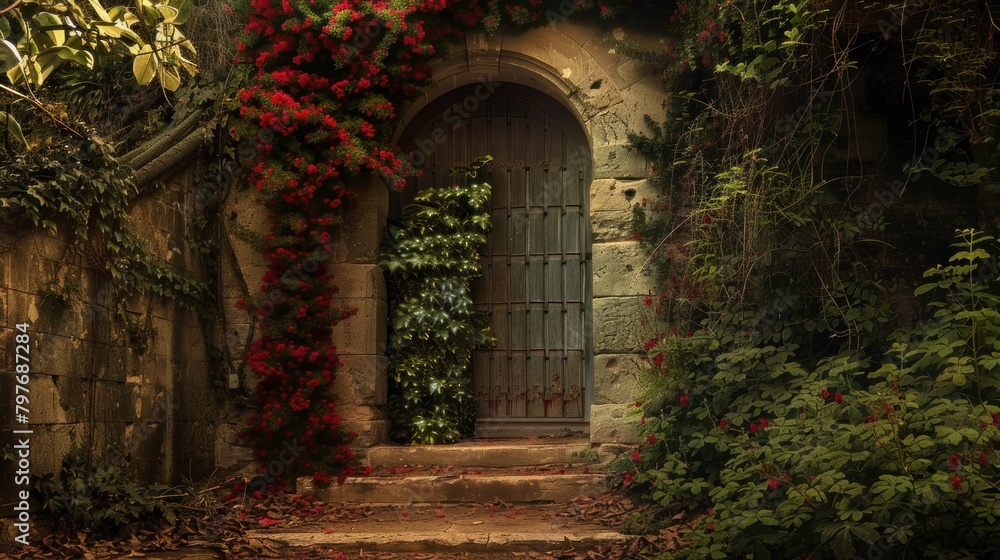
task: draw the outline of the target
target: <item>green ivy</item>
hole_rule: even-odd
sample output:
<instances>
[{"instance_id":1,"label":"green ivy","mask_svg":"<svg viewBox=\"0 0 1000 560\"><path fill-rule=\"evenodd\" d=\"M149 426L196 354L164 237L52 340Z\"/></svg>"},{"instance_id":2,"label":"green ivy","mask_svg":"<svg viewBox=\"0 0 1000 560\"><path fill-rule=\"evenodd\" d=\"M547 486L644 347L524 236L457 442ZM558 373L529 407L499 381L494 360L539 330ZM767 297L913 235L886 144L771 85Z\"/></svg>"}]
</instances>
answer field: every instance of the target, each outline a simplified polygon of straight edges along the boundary
<instances>
[{"instance_id":1,"label":"green ivy","mask_svg":"<svg viewBox=\"0 0 1000 560\"><path fill-rule=\"evenodd\" d=\"M0 169L0 181L5 187L0 199L0 227L10 231L28 226L42 229L53 235L64 235L73 241L72 245L108 274L116 283L119 316L124 317L128 299L141 292L176 299L183 307L204 311L215 296L204 283L189 278L150 258L139 239L129 229L128 206L135 189L132 171L118 162L110 153L110 148L94 136L73 149L67 147L63 154L34 152L18 154Z\"/></svg>"},{"instance_id":2,"label":"green ivy","mask_svg":"<svg viewBox=\"0 0 1000 560\"><path fill-rule=\"evenodd\" d=\"M480 249L486 242L491 226L489 184L474 181L492 157L483 156L465 168L457 168L455 186L428 189L416 195L414 203L404 209L402 226L390 226L381 264L389 275L392 288L389 347L390 415L394 420L393 436L409 443L451 443L474 432L475 410L471 373L471 361L474 350L492 342L486 315L473 307L470 282L481 275Z\"/></svg>"}]
</instances>

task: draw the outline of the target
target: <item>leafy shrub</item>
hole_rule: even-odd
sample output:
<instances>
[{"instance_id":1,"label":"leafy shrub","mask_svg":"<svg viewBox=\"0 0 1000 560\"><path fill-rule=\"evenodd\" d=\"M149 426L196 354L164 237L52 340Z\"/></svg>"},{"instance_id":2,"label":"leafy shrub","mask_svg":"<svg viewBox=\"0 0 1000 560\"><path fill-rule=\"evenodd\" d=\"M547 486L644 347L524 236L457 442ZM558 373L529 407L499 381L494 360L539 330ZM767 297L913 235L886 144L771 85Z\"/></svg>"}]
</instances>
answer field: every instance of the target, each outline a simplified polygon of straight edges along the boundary
<instances>
[{"instance_id":1,"label":"leafy shrub","mask_svg":"<svg viewBox=\"0 0 1000 560\"><path fill-rule=\"evenodd\" d=\"M471 281L482 274L478 249L486 243L491 224L488 184L474 181L479 170L492 158L486 155L458 172L456 184L451 187L425 190L417 195L413 204L405 208L403 226L389 228L386 250L381 264L388 272L395 289L390 314L390 415L395 420L394 435L401 440L417 443L450 443L474 430L475 409L470 368L473 350L491 341L485 314L475 310L470 293Z\"/></svg>"},{"instance_id":2,"label":"leafy shrub","mask_svg":"<svg viewBox=\"0 0 1000 560\"><path fill-rule=\"evenodd\" d=\"M35 484L41 496L44 510L59 520L65 520L77 528L87 528L101 534L128 536L134 534L141 529L153 530L165 525L173 525L177 518L176 505L163 499L172 495L179 498L185 495L162 485L142 485L128 478L121 467L111 462L90 466L75 447L69 451L63 459L61 469L57 474L49 473L38 479Z\"/></svg>"},{"instance_id":3,"label":"leafy shrub","mask_svg":"<svg viewBox=\"0 0 1000 560\"><path fill-rule=\"evenodd\" d=\"M789 303L780 313L752 315L733 308L703 321L704 328L687 336L670 335L658 340L650 348L656 368L649 368L650 393L660 398L644 405L643 447L631 456L636 481L650 498L668 507L711 508L691 533L692 544L676 558L984 558L1000 549L1000 457L1000 297L994 292L997 265L986 249L991 238L968 229L959 234L950 263L925 271L927 281L915 293L935 295L932 318L915 326L897 329L882 342L869 335L864 346L845 345L824 355L805 349L802 322L809 313Z\"/></svg>"}]
</instances>

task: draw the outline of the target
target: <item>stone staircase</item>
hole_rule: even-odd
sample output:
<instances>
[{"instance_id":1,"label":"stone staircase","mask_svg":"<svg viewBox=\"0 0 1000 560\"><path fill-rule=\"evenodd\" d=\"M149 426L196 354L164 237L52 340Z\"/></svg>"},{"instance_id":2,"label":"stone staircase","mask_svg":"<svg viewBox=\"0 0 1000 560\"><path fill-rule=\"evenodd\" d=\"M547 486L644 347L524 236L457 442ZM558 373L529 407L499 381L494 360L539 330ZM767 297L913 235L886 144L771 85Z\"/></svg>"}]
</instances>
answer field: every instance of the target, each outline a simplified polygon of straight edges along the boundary
<instances>
[{"instance_id":1,"label":"stone staircase","mask_svg":"<svg viewBox=\"0 0 1000 560\"><path fill-rule=\"evenodd\" d=\"M283 549L337 551L349 554L393 552L400 553L464 554L463 558L501 558L516 553L572 550L582 552L624 541L627 537L610 528L585 521L572 512L609 489L608 476L602 467L613 457L610 451L593 452L587 439L541 438L522 440L480 440L445 446L382 446L371 449L367 461L374 467L370 476L347 479L344 484L315 489L307 478L299 481L298 493L311 494L323 502L355 505L364 515L319 526L256 531L252 537L266 540Z\"/></svg>"}]
</instances>

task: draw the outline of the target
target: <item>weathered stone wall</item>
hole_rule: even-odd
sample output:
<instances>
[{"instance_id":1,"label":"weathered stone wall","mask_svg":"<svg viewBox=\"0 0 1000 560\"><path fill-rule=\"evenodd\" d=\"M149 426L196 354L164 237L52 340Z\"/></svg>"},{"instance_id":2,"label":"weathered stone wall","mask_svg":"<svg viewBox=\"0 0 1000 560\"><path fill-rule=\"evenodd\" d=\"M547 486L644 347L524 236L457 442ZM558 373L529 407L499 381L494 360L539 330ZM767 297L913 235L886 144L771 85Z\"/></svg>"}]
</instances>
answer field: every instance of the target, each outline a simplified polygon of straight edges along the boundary
<instances>
[{"instance_id":1,"label":"weathered stone wall","mask_svg":"<svg viewBox=\"0 0 1000 560\"><path fill-rule=\"evenodd\" d=\"M90 460L121 465L135 480L147 482L205 477L215 470L214 443L219 407L210 384L210 364L206 342L206 323L195 314L161 298L137 297L128 303L130 328L114 316L118 300L111 279L65 241L37 231L17 231L0 239L0 446L15 444L11 429L31 428L30 458L32 475L58 471L66 451L75 446ZM145 242L152 258L169 264L178 272L195 278L203 274L199 254L188 240L193 204L191 172L183 172L167 180L167 187L137 202L131 210L133 231ZM27 425L14 422L15 327L20 323L30 323L30 404ZM0 466L0 502L10 504L14 467L7 461ZM83 252L94 250L85 243Z\"/></svg>"}]
</instances>

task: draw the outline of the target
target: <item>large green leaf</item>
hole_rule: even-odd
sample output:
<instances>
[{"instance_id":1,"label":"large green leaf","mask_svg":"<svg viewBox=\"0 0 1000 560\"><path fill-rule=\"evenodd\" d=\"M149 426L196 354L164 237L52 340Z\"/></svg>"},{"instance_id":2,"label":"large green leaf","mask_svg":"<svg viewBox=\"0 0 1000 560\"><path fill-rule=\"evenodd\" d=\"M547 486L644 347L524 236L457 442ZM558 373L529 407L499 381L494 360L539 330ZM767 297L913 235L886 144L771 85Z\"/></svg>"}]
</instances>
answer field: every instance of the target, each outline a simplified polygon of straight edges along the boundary
<instances>
[{"instance_id":1,"label":"large green leaf","mask_svg":"<svg viewBox=\"0 0 1000 560\"><path fill-rule=\"evenodd\" d=\"M145 44L141 46L139 53L133 60L133 73L139 85L149 85L157 75L159 63L150 45Z\"/></svg>"},{"instance_id":2,"label":"large green leaf","mask_svg":"<svg viewBox=\"0 0 1000 560\"><path fill-rule=\"evenodd\" d=\"M172 24L179 25L184 24L191 16L193 9L193 2L190 0L168 0L167 4L177 10L177 14L173 20Z\"/></svg>"}]
</instances>

